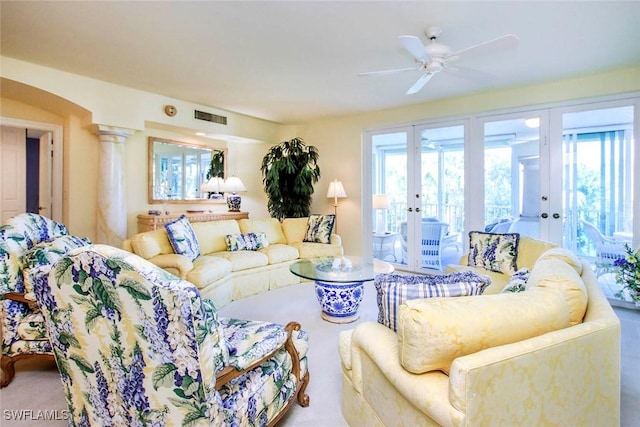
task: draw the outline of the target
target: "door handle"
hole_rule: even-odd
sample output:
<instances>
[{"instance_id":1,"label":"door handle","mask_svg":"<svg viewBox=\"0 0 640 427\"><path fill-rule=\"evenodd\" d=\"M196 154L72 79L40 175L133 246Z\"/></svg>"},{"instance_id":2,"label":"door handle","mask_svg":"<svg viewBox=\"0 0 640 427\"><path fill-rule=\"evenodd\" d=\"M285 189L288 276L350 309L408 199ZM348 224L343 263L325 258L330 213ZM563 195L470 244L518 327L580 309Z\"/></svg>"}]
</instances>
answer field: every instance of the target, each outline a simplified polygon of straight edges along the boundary
<instances>
[{"instance_id":1,"label":"door handle","mask_svg":"<svg viewBox=\"0 0 640 427\"><path fill-rule=\"evenodd\" d=\"M413 208L410 207L406 210L408 210L408 212L413 212Z\"/></svg>"},{"instance_id":2,"label":"door handle","mask_svg":"<svg viewBox=\"0 0 640 427\"><path fill-rule=\"evenodd\" d=\"M418 206L415 210L416 212L420 212L420 208Z\"/></svg>"},{"instance_id":3,"label":"door handle","mask_svg":"<svg viewBox=\"0 0 640 427\"><path fill-rule=\"evenodd\" d=\"M545 219L548 218L548 214L545 212L546 213L542 213L541 216L541 217Z\"/></svg>"},{"instance_id":4,"label":"door handle","mask_svg":"<svg viewBox=\"0 0 640 427\"><path fill-rule=\"evenodd\" d=\"M559 213L555 213L552 215L554 219L556 219L560 218L560 214Z\"/></svg>"}]
</instances>

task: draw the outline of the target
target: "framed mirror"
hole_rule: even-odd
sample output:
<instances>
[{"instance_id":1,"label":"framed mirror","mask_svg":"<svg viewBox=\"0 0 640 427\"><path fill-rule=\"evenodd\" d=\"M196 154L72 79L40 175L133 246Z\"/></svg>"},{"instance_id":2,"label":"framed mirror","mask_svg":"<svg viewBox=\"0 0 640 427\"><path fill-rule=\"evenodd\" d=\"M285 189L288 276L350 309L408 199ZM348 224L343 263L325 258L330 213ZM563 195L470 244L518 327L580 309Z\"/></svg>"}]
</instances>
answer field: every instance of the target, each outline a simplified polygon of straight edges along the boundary
<instances>
[{"instance_id":1,"label":"framed mirror","mask_svg":"<svg viewBox=\"0 0 640 427\"><path fill-rule=\"evenodd\" d=\"M227 149L216 149L202 145L187 143L149 136L148 143L148 204L185 203L225 203L221 201L208 199L209 193L201 194L201 185L211 176L226 178L226 167Z\"/></svg>"}]
</instances>

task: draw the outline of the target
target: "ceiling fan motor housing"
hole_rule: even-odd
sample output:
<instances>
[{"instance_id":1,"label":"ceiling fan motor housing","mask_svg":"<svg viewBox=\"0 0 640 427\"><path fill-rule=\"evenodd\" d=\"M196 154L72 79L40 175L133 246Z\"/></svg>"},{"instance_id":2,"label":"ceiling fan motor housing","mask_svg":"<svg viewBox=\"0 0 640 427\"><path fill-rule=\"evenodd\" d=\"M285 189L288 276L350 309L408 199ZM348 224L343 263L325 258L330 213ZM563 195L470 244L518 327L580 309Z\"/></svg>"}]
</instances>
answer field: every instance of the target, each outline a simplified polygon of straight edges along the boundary
<instances>
[{"instance_id":1,"label":"ceiling fan motor housing","mask_svg":"<svg viewBox=\"0 0 640 427\"><path fill-rule=\"evenodd\" d=\"M445 45L439 43L435 42L425 45L425 49L428 55L432 58L443 58L449 55L451 51L449 47Z\"/></svg>"}]
</instances>

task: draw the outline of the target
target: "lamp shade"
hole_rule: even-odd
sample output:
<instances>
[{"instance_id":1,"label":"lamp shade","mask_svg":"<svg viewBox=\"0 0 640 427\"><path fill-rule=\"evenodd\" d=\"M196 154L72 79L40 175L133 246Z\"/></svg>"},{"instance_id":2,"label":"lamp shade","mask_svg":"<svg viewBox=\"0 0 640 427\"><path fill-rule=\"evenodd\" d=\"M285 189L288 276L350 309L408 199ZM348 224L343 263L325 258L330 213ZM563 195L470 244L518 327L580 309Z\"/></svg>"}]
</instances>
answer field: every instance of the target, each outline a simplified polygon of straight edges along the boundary
<instances>
[{"instance_id":1,"label":"lamp shade","mask_svg":"<svg viewBox=\"0 0 640 427\"><path fill-rule=\"evenodd\" d=\"M235 176L230 176L232 177L227 178L222 185L222 191L227 192L235 193L240 192L247 192L246 188L243 183L239 178Z\"/></svg>"},{"instance_id":2,"label":"lamp shade","mask_svg":"<svg viewBox=\"0 0 640 427\"><path fill-rule=\"evenodd\" d=\"M373 209L389 209L390 207L390 202L386 194L376 194L374 195L373 196L373 204L372 202Z\"/></svg>"},{"instance_id":3,"label":"lamp shade","mask_svg":"<svg viewBox=\"0 0 640 427\"><path fill-rule=\"evenodd\" d=\"M208 193L217 192L221 192L221 188L223 183L223 179L219 177L212 177L207 181L203 183L200 189L202 194L203 193L208 192Z\"/></svg>"},{"instance_id":4,"label":"lamp shade","mask_svg":"<svg viewBox=\"0 0 640 427\"><path fill-rule=\"evenodd\" d=\"M327 194L327 198L335 198L333 199L342 198L346 198L347 196L346 192L341 181L339 181L336 179L330 183L329 188Z\"/></svg>"}]
</instances>

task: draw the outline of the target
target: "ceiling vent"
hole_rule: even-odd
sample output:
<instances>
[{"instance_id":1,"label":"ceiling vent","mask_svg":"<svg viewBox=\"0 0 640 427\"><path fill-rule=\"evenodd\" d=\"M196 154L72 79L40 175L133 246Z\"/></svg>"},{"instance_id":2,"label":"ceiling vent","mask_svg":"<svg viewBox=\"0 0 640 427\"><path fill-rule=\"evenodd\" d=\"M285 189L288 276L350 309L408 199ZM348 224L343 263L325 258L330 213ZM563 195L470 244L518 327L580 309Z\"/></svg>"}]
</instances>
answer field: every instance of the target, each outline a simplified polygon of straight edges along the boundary
<instances>
[{"instance_id":1,"label":"ceiling vent","mask_svg":"<svg viewBox=\"0 0 640 427\"><path fill-rule=\"evenodd\" d=\"M194 118L196 119L224 125L227 125L227 117L218 115L197 110L194 110Z\"/></svg>"}]
</instances>

